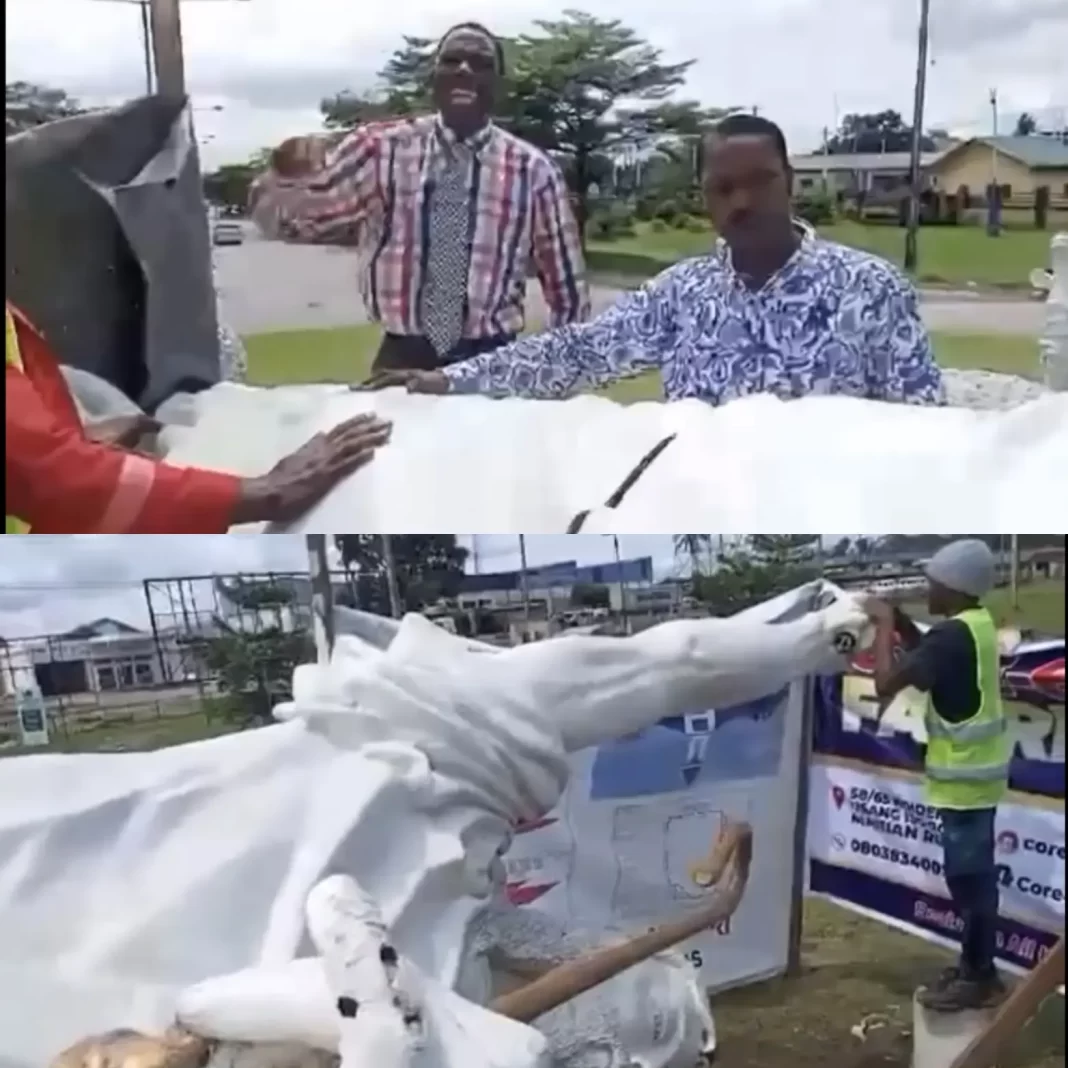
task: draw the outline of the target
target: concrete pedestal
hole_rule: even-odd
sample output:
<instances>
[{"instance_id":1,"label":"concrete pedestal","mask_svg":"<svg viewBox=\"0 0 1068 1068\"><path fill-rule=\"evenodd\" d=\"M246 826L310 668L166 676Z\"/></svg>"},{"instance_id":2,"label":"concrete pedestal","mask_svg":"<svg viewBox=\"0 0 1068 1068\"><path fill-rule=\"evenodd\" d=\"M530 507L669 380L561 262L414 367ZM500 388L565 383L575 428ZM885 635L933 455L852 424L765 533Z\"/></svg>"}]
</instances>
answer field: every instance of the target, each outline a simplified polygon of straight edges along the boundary
<instances>
[{"instance_id":1,"label":"concrete pedestal","mask_svg":"<svg viewBox=\"0 0 1068 1068\"><path fill-rule=\"evenodd\" d=\"M912 1068L950 1068L953 1062L990 1023L996 1012L996 1008L949 1013L932 1011L922 1006L914 994L913 1005L913 1047Z\"/></svg>"}]
</instances>

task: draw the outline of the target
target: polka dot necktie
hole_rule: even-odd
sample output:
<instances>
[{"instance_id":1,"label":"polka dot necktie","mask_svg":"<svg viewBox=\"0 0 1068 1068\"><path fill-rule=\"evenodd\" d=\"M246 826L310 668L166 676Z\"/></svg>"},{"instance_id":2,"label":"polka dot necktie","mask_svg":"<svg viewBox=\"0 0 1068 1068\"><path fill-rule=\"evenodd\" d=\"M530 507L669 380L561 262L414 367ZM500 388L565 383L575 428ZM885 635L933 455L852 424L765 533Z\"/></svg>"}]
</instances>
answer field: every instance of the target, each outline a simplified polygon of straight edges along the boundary
<instances>
[{"instance_id":1,"label":"polka dot necktie","mask_svg":"<svg viewBox=\"0 0 1068 1068\"><path fill-rule=\"evenodd\" d=\"M462 336L469 263L469 231L471 200L468 179L468 161L465 154L455 150L448 155L431 192L427 272L424 284L421 312L423 330L440 358L447 357Z\"/></svg>"}]
</instances>

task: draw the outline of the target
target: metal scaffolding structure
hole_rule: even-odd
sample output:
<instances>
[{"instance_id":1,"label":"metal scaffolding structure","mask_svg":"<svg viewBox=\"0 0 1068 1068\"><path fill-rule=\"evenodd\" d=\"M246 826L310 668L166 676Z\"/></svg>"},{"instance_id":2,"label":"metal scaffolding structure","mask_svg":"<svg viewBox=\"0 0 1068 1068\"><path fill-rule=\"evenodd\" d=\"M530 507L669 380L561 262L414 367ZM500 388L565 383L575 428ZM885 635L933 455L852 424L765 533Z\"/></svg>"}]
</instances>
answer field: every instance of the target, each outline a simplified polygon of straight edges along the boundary
<instances>
[{"instance_id":1,"label":"metal scaffolding structure","mask_svg":"<svg viewBox=\"0 0 1068 1068\"><path fill-rule=\"evenodd\" d=\"M316 586L310 572L246 572L223 575L198 575L144 579L143 586L151 631L163 665L166 658L169 666L160 669L169 674L170 680L193 679L205 684L213 681L215 671L205 662L203 651L206 644L226 636L254 637L275 634L310 635L313 630L313 600ZM343 570L326 571L329 591L349 589L351 579ZM172 647L183 652L176 662L163 654Z\"/></svg>"},{"instance_id":2,"label":"metal scaffolding structure","mask_svg":"<svg viewBox=\"0 0 1068 1068\"><path fill-rule=\"evenodd\" d=\"M352 586L344 571L326 570L314 583L310 572L266 572L150 578L143 581L148 628L113 619L96 620L65 634L40 635L0 641L0 750L19 747L25 731L20 728L19 708L28 693L36 695L50 741L64 748L102 751L153 746L155 736L187 719L191 738L203 735L205 719L221 728L269 721L272 704L288 696L294 666L313 657L313 593L317 590L321 613L331 617L334 600Z\"/></svg>"}]
</instances>

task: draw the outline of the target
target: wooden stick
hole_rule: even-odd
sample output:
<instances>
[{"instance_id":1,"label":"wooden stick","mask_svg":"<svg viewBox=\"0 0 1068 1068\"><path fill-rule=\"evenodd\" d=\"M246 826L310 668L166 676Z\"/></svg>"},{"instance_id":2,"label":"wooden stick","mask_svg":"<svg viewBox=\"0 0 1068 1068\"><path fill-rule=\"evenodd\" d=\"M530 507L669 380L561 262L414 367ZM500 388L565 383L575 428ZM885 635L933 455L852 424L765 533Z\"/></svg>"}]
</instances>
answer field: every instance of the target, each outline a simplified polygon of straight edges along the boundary
<instances>
[{"instance_id":1,"label":"wooden stick","mask_svg":"<svg viewBox=\"0 0 1068 1068\"><path fill-rule=\"evenodd\" d=\"M990 1023L954 1061L950 1068L991 1068L1007 1043L1018 1035L1037 1012L1045 999L1065 982L1065 943L1063 934L1049 954L1012 992L1000 1006Z\"/></svg>"},{"instance_id":2,"label":"wooden stick","mask_svg":"<svg viewBox=\"0 0 1068 1068\"><path fill-rule=\"evenodd\" d=\"M650 932L636 936L621 944L606 946L583 958L562 964L522 988L495 999L490 1008L502 1015L527 1023L635 965L684 941L731 916L739 905L747 884L752 856L752 830L748 824L728 824L708 860L699 865L701 885L716 885L729 866L723 893L689 915L662 925Z\"/></svg>"}]
</instances>

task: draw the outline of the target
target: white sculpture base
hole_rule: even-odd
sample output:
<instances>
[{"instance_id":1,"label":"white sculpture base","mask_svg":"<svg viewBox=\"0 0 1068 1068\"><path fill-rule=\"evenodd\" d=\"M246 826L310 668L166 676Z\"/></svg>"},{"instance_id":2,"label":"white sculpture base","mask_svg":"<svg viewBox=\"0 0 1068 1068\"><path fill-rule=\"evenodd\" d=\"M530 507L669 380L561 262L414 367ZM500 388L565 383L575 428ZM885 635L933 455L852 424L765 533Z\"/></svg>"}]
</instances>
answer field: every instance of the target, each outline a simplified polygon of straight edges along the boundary
<instances>
[{"instance_id":1,"label":"white sculpture base","mask_svg":"<svg viewBox=\"0 0 1068 1068\"><path fill-rule=\"evenodd\" d=\"M912 1068L950 1068L954 1061L989 1024L996 1012L996 1008L963 1011L954 1013L933 1011L925 1008L914 994L913 1003L913 1047Z\"/></svg>"}]
</instances>

